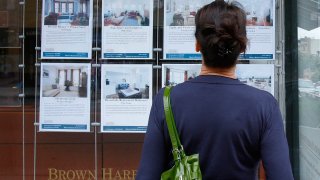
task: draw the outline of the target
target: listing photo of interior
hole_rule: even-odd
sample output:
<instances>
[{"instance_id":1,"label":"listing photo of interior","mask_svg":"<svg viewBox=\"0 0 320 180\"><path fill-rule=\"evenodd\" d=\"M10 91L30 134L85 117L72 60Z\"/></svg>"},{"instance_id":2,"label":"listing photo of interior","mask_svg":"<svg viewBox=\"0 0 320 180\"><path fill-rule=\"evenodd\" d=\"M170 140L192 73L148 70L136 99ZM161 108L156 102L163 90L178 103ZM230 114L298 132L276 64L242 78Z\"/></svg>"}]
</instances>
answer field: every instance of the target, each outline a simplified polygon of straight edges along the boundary
<instances>
[{"instance_id":1,"label":"listing photo of interior","mask_svg":"<svg viewBox=\"0 0 320 180\"><path fill-rule=\"evenodd\" d=\"M152 9L150 9L150 0L119 0L115 1L104 1L104 26L149 26L150 22L150 10L152 14Z\"/></svg>"},{"instance_id":2,"label":"listing photo of interior","mask_svg":"<svg viewBox=\"0 0 320 180\"><path fill-rule=\"evenodd\" d=\"M201 66L200 64L163 64L162 67L163 71L162 72L162 86L174 86L178 84L192 79L198 76L200 72Z\"/></svg>"},{"instance_id":3,"label":"listing photo of interior","mask_svg":"<svg viewBox=\"0 0 320 180\"><path fill-rule=\"evenodd\" d=\"M247 26L273 26L273 16L274 18L273 9L273 1L275 0L253 0L255 1L249 0L233 0L233 3L240 7L246 11L247 19Z\"/></svg>"},{"instance_id":4,"label":"listing photo of interior","mask_svg":"<svg viewBox=\"0 0 320 180\"><path fill-rule=\"evenodd\" d=\"M208 4L212 2L211 0L167 0L166 3L166 12L165 10L166 16L166 25L169 26L195 26L195 16L197 12L203 5Z\"/></svg>"},{"instance_id":5,"label":"listing photo of interior","mask_svg":"<svg viewBox=\"0 0 320 180\"><path fill-rule=\"evenodd\" d=\"M238 79L243 83L256 88L269 92L270 94L274 94L274 65L268 64L239 64L237 65L236 74Z\"/></svg>"},{"instance_id":6,"label":"listing photo of interior","mask_svg":"<svg viewBox=\"0 0 320 180\"><path fill-rule=\"evenodd\" d=\"M151 67L142 65L136 65L138 66L130 65L108 65L105 70L101 85L103 86L104 97L107 99L119 98L122 99L149 99L151 95L152 81L152 74Z\"/></svg>"},{"instance_id":7,"label":"listing photo of interior","mask_svg":"<svg viewBox=\"0 0 320 180\"><path fill-rule=\"evenodd\" d=\"M70 26L89 26L90 14L90 0L44 0L44 25L49 25Z\"/></svg>"},{"instance_id":8,"label":"listing photo of interior","mask_svg":"<svg viewBox=\"0 0 320 180\"><path fill-rule=\"evenodd\" d=\"M71 64L43 63L41 73L41 89L42 97L78 97L85 98L88 96L89 88L89 66L85 65L77 64Z\"/></svg>"}]
</instances>

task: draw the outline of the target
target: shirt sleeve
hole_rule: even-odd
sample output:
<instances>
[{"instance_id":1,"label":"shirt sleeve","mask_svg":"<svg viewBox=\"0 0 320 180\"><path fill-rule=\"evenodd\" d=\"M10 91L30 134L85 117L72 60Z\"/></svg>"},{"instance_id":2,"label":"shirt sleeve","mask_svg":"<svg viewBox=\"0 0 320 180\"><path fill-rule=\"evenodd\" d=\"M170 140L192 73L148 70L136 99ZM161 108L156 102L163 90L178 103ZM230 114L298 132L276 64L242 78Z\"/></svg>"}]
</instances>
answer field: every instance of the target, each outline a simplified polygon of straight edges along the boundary
<instances>
[{"instance_id":1,"label":"shirt sleeve","mask_svg":"<svg viewBox=\"0 0 320 180\"><path fill-rule=\"evenodd\" d=\"M261 146L261 150L262 162L264 166L266 172L266 176L268 180L293 180L293 176L290 161L287 140L285 135L283 123L280 111L277 102L274 102L268 117L265 123L266 123L265 128L262 135Z\"/></svg>"},{"instance_id":2,"label":"shirt sleeve","mask_svg":"<svg viewBox=\"0 0 320 180\"><path fill-rule=\"evenodd\" d=\"M164 111L158 108L157 104L161 103L159 96L161 97L160 92L155 99L151 109L147 131L145 138L142 152L142 156L138 170L136 179L141 180L160 179L162 173L165 169L168 163L167 150L163 133L163 127L160 122L159 118L164 118L158 112Z\"/></svg>"}]
</instances>

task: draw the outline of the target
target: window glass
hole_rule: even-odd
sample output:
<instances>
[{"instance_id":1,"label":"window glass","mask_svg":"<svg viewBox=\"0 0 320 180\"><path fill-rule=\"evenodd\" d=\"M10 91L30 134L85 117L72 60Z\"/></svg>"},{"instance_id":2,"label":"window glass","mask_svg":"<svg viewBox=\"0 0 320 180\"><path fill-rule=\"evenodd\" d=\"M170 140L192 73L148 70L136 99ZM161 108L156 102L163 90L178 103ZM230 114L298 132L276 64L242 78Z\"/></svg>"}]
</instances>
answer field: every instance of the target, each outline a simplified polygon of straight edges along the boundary
<instances>
[{"instance_id":1,"label":"window glass","mask_svg":"<svg viewBox=\"0 0 320 180\"><path fill-rule=\"evenodd\" d=\"M19 80L19 70L18 68L21 50L19 42L19 17L19 6L16 1L0 1L0 93L0 106L16 106L20 105L18 97L19 91L22 85Z\"/></svg>"},{"instance_id":2,"label":"window glass","mask_svg":"<svg viewBox=\"0 0 320 180\"><path fill-rule=\"evenodd\" d=\"M320 170L320 110L319 112L320 106L320 26L319 1L305 0L298 0L298 76L299 110L299 137L300 147L299 151L300 171L300 178L303 180L316 179L320 179L319 168Z\"/></svg>"},{"instance_id":3,"label":"window glass","mask_svg":"<svg viewBox=\"0 0 320 180\"><path fill-rule=\"evenodd\" d=\"M59 8L60 10L59 3L58 2L55 2L55 13L59 13Z\"/></svg>"}]
</instances>

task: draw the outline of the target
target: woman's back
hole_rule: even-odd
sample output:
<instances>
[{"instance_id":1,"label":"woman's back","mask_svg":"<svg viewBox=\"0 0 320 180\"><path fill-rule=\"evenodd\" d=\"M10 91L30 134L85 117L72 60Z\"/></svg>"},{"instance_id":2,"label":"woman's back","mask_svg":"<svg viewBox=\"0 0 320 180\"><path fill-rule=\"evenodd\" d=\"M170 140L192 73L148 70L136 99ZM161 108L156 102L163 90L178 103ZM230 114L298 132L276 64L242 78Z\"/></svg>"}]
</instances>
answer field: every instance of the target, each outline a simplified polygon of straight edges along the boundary
<instances>
[{"instance_id":1,"label":"woman's back","mask_svg":"<svg viewBox=\"0 0 320 180\"><path fill-rule=\"evenodd\" d=\"M240 177L243 179L254 179L256 175L258 163L261 157L260 152L260 138L264 138L271 122L277 128L283 129L281 117L278 111L276 102L272 96L268 93L243 84L237 80L218 76L200 76L200 77L175 87L172 93L172 105L179 134L187 152L191 154L196 153L200 153L200 161L204 177L208 179L231 178L236 179ZM279 153L279 156L285 155L288 159L288 154ZM272 112L274 113L271 118Z\"/></svg>"},{"instance_id":2,"label":"woman's back","mask_svg":"<svg viewBox=\"0 0 320 180\"><path fill-rule=\"evenodd\" d=\"M279 179L290 179L291 171L290 164L283 164L288 162L288 151L279 151L276 155L267 153L270 152L275 153L272 149L276 148L280 149L287 149L286 139L283 133L283 127L280 113L275 99L268 93L243 84L239 80L218 76L199 76L199 77L174 87L171 93L171 103L175 120L180 138L187 155L199 153L200 157L200 165L203 176L203 179L256 179L258 163L261 158L267 163L270 163L267 167L272 169L272 173L267 174L272 178ZM167 169L170 164L166 159L173 159L170 157L171 145L163 112L162 91L156 97L154 106L158 109L151 112L148 132L153 132L158 131L163 133L162 138L160 134L147 134L144 147L144 151L152 152L149 157L143 156L140 166L140 170L144 172L150 172L149 177L147 174L139 175L137 179L147 179L153 177ZM276 139L272 138L275 135Z\"/></svg>"},{"instance_id":3,"label":"woman's back","mask_svg":"<svg viewBox=\"0 0 320 180\"><path fill-rule=\"evenodd\" d=\"M293 179L290 163L288 147L286 140L280 111L276 101L271 94L240 83L236 78L235 72L238 56L245 51L247 46L246 25L246 13L238 6L223 0L216 0L200 8L197 13L195 19L196 28L195 32L196 42L196 51L200 51L202 56L202 63L200 76L194 79L181 84L174 87L171 93L171 104L179 135L187 155L199 153L201 170L203 179L213 180L218 179L229 179L252 180L257 178L258 161L262 160L266 171L267 179L278 180L289 180ZM137 177L138 180L160 179L162 172L172 167L171 144L165 120L163 104L163 90L161 90L155 98L151 109L147 133L145 138L141 162Z\"/></svg>"}]
</instances>

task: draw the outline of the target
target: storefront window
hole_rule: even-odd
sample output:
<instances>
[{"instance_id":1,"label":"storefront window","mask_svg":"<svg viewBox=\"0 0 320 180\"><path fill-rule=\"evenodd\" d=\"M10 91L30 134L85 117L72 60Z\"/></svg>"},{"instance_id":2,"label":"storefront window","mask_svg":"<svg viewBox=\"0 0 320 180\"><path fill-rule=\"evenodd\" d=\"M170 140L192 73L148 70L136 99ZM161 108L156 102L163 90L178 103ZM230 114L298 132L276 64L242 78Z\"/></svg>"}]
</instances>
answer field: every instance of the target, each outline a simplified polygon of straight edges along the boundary
<instances>
[{"instance_id":1,"label":"storefront window","mask_svg":"<svg viewBox=\"0 0 320 180\"><path fill-rule=\"evenodd\" d=\"M212 0L191 1L181 0L43 0L0 0L0 154L8 155L0 164L0 179L76 179L123 179L134 179L139 162L150 105L155 94L165 85L176 85L200 75L201 55L194 51L194 20L197 9ZM283 104L281 83L283 58L277 53L282 47L280 38L276 38L281 30L281 14L277 9L279 3L275 0L260 0L250 4L248 0L240 0L248 15L247 24L252 47L243 58L236 74L242 82L272 94ZM307 176L308 171L317 172L312 164L319 162L314 154L319 153L314 145L320 144L314 137L319 127L318 119L320 79L319 70L319 39L312 32L316 27L308 28L298 26L306 34L299 36L299 68L300 140L304 143L300 156L302 177L320 177L313 174ZM81 114L85 114L86 125L63 124L58 125L50 122L55 121L69 121L73 116L77 123ZM311 19L313 23L319 21L318 10L314 10ZM86 127L85 132L73 131L73 129ZM134 127L125 125L136 121L140 122ZM40 119L46 119L48 124L41 124ZM68 132L62 130L69 127L74 128ZM288 133L293 128L287 128Z\"/></svg>"},{"instance_id":2,"label":"storefront window","mask_svg":"<svg viewBox=\"0 0 320 180\"><path fill-rule=\"evenodd\" d=\"M313 1L309 0L305 1L298 1L298 30L297 28L298 36L298 79L299 113L299 135L300 149L299 153L300 169L300 180L320 179L320 113L319 108L320 110L320 8L319 10L320 1Z\"/></svg>"}]
</instances>

